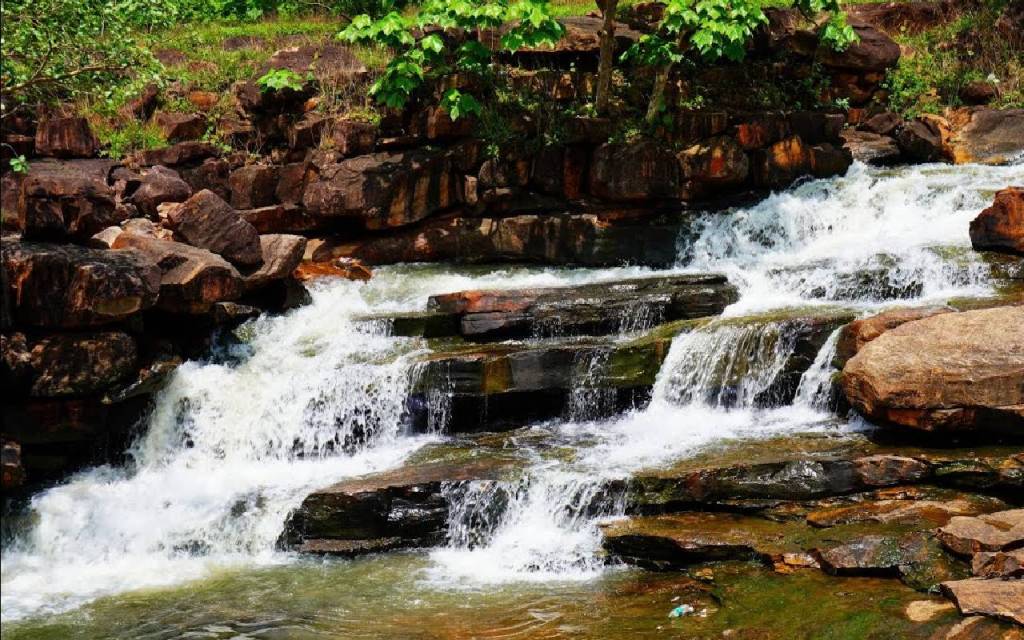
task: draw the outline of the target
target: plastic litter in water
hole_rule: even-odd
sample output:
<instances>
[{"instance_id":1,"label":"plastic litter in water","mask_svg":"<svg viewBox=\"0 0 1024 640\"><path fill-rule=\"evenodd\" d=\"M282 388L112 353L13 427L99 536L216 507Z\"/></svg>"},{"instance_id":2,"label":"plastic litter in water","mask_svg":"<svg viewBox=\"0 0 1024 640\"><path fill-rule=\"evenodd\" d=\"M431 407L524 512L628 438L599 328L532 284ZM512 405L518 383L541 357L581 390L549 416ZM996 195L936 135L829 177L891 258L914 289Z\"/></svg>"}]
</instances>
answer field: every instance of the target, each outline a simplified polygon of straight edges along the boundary
<instances>
[{"instance_id":1,"label":"plastic litter in water","mask_svg":"<svg viewBox=\"0 0 1024 640\"><path fill-rule=\"evenodd\" d=\"M682 617L695 612L694 607L688 604L683 604L676 607L669 612L669 618L677 618Z\"/></svg>"}]
</instances>

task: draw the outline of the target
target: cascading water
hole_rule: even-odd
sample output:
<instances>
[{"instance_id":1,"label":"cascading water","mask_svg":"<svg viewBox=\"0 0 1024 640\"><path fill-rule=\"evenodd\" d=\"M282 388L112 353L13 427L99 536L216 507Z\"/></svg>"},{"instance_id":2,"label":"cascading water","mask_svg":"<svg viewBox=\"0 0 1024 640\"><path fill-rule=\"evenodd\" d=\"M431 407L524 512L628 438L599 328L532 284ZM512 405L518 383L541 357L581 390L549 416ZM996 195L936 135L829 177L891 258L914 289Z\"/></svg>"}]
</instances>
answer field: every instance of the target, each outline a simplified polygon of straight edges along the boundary
<instances>
[{"instance_id":1,"label":"cascading water","mask_svg":"<svg viewBox=\"0 0 1024 640\"><path fill-rule=\"evenodd\" d=\"M795 399L781 407L770 392L797 344L781 323L736 317L791 307L844 306L865 314L895 298L921 300L991 293L988 267L968 249L967 224L999 188L1024 181L1023 167L920 167L887 171L855 165L844 178L809 182L745 209L704 215L681 241L681 262L673 271L721 271L740 289L740 299L722 319L677 337L657 378L653 400L644 408L608 420L586 380L603 366L600 357L579 363L580 387L567 419L540 426L573 445L572 456L552 457L539 452L519 479L450 485L444 489L452 505L448 544L432 552L427 577L435 584L590 578L603 570L597 521L622 513L623 500L607 483L637 470L666 464L720 441L838 427L826 409L835 333L825 342L795 388ZM273 549L286 515L309 491L345 477L398 465L417 448L440 435L413 437L403 433L407 397L423 342L387 336L380 327L353 321L360 314L423 309L429 295L465 289L564 285L651 274L647 269L459 269L411 266L378 270L369 284L335 283L316 289L312 306L249 324L247 348L232 363L194 362L182 366L158 401L145 433L131 451L132 463L123 469L105 467L87 471L33 498L33 526L3 548L2 616L6 620L70 608L101 595L197 578L219 568L289 561ZM639 312L622 318L622 333L637 331L654 321ZM432 402L431 429L441 432L447 418L444 403Z\"/></svg>"}]
</instances>

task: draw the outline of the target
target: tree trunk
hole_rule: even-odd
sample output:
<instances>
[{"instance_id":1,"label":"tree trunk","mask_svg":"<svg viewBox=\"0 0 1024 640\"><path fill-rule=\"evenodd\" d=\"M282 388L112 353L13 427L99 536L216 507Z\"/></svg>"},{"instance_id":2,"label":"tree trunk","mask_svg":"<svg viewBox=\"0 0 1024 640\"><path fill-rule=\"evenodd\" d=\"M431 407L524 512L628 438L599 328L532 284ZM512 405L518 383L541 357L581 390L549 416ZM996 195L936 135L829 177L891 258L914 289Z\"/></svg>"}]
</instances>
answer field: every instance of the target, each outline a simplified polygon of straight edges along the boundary
<instances>
[{"instance_id":1,"label":"tree trunk","mask_svg":"<svg viewBox=\"0 0 1024 640\"><path fill-rule=\"evenodd\" d=\"M603 21L600 44L600 51L595 103L595 109L599 115L606 115L610 99L614 52L615 46L615 17L619 0L597 0L602 11Z\"/></svg>"},{"instance_id":2,"label":"tree trunk","mask_svg":"<svg viewBox=\"0 0 1024 640\"><path fill-rule=\"evenodd\" d=\"M671 76L673 64L669 63L657 71L654 81L654 84L645 119L648 124L653 123L657 117L663 102L666 91L667 85Z\"/></svg>"}]
</instances>

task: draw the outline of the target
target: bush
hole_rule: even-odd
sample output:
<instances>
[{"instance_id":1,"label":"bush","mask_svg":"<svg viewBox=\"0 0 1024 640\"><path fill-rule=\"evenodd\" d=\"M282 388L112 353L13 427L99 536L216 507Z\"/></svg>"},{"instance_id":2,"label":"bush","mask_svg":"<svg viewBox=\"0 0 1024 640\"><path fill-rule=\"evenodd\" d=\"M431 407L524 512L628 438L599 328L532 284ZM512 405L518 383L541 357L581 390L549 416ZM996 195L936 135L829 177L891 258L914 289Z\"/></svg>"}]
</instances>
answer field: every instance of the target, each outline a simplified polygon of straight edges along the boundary
<instances>
[{"instance_id":1,"label":"bush","mask_svg":"<svg viewBox=\"0 0 1024 640\"><path fill-rule=\"evenodd\" d=\"M99 86L113 92L132 80L143 81L149 80L159 67L150 54L136 43L131 34L131 25L119 10L120 4L102 0L7 0L3 5L4 15L0 29L3 45L3 55L0 59L0 82L6 102L20 104L72 99Z\"/></svg>"}]
</instances>

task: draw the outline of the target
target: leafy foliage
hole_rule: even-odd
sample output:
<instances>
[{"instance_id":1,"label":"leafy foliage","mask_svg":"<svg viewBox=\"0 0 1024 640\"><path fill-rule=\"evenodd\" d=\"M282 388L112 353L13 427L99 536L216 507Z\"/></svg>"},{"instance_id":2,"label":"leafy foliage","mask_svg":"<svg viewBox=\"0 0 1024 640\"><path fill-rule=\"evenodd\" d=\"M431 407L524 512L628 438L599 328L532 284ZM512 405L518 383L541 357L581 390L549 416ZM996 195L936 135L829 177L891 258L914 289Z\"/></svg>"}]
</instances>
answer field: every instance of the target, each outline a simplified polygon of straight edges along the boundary
<instances>
[{"instance_id":1,"label":"leafy foliage","mask_svg":"<svg viewBox=\"0 0 1024 640\"><path fill-rule=\"evenodd\" d=\"M446 31L479 32L486 29L496 30L510 22L512 26L504 29L499 44L505 50L539 46L557 41L563 33L563 27L551 17L546 0L517 0L511 3L507 0L429 0L414 17L392 12L377 20L366 14L356 16L338 37L352 43L373 43L391 48L395 54L382 74L370 88L370 94L381 104L394 108L404 107L425 81L457 71L485 75L493 61L493 52L476 39L468 39L458 44L444 35ZM473 96L450 88L442 98L441 105L454 120L465 114L479 113L479 104Z\"/></svg>"},{"instance_id":2,"label":"leafy foliage","mask_svg":"<svg viewBox=\"0 0 1024 640\"><path fill-rule=\"evenodd\" d=\"M158 65L145 49L139 47L131 36L130 26L120 8L120 4L102 0L6 0L3 4L2 36L3 54L0 64L0 83L5 97L14 102L22 103L74 98L79 93L101 85L113 90L131 80L145 81L156 72Z\"/></svg>"},{"instance_id":3,"label":"leafy foliage","mask_svg":"<svg viewBox=\"0 0 1024 640\"><path fill-rule=\"evenodd\" d=\"M272 69L255 81L262 91L275 91L286 89L298 92L302 90L304 86L306 78L292 70L288 69Z\"/></svg>"},{"instance_id":4,"label":"leafy foliage","mask_svg":"<svg viewBox=\"0 0 1024 640\"><path fill-rule=\"evenodd\" d=\"M27 174L29 170L29 163L24 155L17 155L9 160L10 169L17 174Z\"/></svg>"}]
</instances>

